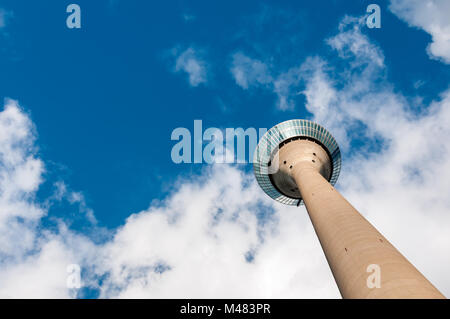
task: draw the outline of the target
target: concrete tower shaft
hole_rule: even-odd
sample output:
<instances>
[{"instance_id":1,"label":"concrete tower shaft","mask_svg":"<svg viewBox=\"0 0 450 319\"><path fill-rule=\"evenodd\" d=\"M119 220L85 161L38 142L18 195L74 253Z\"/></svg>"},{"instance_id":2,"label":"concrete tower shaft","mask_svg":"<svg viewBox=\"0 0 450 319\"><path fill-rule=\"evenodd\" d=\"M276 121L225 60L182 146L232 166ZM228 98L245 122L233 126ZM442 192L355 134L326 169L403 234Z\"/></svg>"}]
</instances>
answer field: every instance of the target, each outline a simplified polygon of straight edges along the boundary
<instances>
[{"instance_id":1,"label":"concrete tower shaft","mask_svg":"<svg viewBox=\"0 0 450 319\"><path fill-rule=\"evenodd\" d=\"M273 158L278 161L279 171L271 176L271 180L275 187L285 196L303 199L313 225L342 296L346 298L445 298L405 257L356 210L328 181L332 171L331 160L327 151L321 145L310 140L299 139L290 141L280 147ZM370 288L366 282L370 274L366 271L369 265L376 265L380 267L381 284L379 288Z\"/></svg>"}]
</instances>

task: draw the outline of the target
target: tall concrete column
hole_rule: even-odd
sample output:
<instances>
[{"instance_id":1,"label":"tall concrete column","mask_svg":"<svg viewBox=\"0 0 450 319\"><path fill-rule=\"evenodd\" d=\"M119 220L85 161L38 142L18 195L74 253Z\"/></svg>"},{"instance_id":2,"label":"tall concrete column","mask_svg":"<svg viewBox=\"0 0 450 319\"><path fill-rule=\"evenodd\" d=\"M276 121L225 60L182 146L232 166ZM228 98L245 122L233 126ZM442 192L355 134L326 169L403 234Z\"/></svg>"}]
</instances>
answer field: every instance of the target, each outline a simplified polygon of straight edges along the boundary
<instances>
[{"instance_id":1,"label":"tall concrete column","mask_svg":"<svg viewBox=\"0 0 450 319\"><path fill-rule=\"evenodd\" d=\"M331 173L331 166L330 159L326 151L318 144L312 141L304 140L296 140L288 143L278 150L278 157L279 173L274 175L273 182L282 192L292 196L296 194L301 195L341 294L343 298L445 298L406 258L355 209L327 180ZM367 272L368 265L378 265L380 270L381 284L379 288L368 288L367 280L371 273Z\"/></svg>"}]
</instances>

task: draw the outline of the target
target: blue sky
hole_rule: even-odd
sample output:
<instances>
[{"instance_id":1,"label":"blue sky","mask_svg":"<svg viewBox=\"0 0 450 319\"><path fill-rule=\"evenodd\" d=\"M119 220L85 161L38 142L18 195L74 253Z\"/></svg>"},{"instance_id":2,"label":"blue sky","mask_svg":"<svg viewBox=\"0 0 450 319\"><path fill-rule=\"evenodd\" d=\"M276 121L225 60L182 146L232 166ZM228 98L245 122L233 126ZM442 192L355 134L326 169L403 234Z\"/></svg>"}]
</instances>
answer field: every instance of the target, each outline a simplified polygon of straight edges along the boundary
<instances>
[{"instance_id":1,"label":"blue sky","mask_svg":"<svg viewBox=\"0 0 450 319\"><path fill-rule=\"evenodd\" d=\"M206 164L173 164L170 155L174 142L169 138L176 127L193 129L194 119L202 119L204 127L269 128L282 121L294 118L322 119L307 93L321 63L305 65L305 61L317 59L324 61L323 76L338 91L355 87L351 76L370 82L370 87L351 97L355 101L386 91L408 109L407 119L423 117L448 88L450 73L446 58L426 50L433 38L424 17L407 15L397 0L398 7L393 9L390 1L377 1L381 8L381 29L371 29L359 24L356 35L371 43L367 47L382 56L383 67L371 67L372 58L369 54L342 51L326 42L343 31L338 28L345 16L362 17L371 1L229 1L223 2L199 1L168 1L164 3L145 1L75 1L81 8L82 29L67 29L65 22L67 1L6 1L0 1L4 25L0 31L1 48L0 53L0 97L18 101L21 110L32 120L36 139L34 155L46 165L33 201L39 206L53 197L57 185L63 185L83 199L59 201L52 204L43 216L41 227L52 229L59 225L55 220L63 220L73 232L91 239L93 230L81 212L91 211L105 235L100 241L104 242L113 237L118 227L126 225L128 217L175 197L186 181L213 175ZM343 157L344 172L350 170L350 159L379 154L390 143L378 128L372 130L366 116L355 115L355 122L342 121L330 124L344 148ZM203 71L190 79L185 62L192 58ZM232 168L251 176L251 163ZM276 82L287 77L290 84L277 93ZM248 71L241 83L232 69ZM341 189L348 189L353 182L350 176ZM295 76L302 66L309 70ZM286 105L279 101L280 97L286 98ZM343 95L337 101L348 101ZM356 56L345 57L348 52Z\"/></svg>"},{"instance_id":2,"label":"blue sky","mask_svg":"<svg viewBox=\"0 0 450 319\"><path fill-rule=\"evenodd\" d=\"M179 1L162 4L133 1L120 1L111 4L107 1L78 1L82 11L82 30L68 29L65 24L67 3L59 1L31 2L21 1L2 1L2 7L14 12L2 41L6 44L1 63L4 75L1 81L0 96L17 99L30 113L38 129L40 150L43 157L54 162L49 172L63 177L74 189L83 190L89 205L95 210L97 218L108 227L120 225L129 214L146 208L153 198L162 198L168 193L174 180L180 175L198 171L200 165L174 165L169 157L173 143L169 137L175 127L193 128L193 119L202 119L205 127L271 127L282 120L307 117L301 96L297 98L295 110L278 113L274 106L276 96L264 90L249 92L237 86L229 71L232 53L242 51L257 58L270 57L275 69L284 70L312 54L327 55L329 50L322 39L335 33L340 19L345 15L363 15L370 1L331 1L324 3L308 1L264 3L257 1L212 3ZM448 84L449 70L436 61L428 59L425 49L430 37L424 32L410 29L381 3L383 28L364 31L383 49L390 68L388 75L398 90L413 94L415 81L426 81L427 85L420 90L421 95L431 99ZM208 83L192 88L183 74L173 74L174 58L170 52L173 48L185 49L192 46L203 51L210 66ZM186 22L183 16L192 16L192 20ZM222 104L228 109L223 113Z\"/></svg>"}]
</instances>

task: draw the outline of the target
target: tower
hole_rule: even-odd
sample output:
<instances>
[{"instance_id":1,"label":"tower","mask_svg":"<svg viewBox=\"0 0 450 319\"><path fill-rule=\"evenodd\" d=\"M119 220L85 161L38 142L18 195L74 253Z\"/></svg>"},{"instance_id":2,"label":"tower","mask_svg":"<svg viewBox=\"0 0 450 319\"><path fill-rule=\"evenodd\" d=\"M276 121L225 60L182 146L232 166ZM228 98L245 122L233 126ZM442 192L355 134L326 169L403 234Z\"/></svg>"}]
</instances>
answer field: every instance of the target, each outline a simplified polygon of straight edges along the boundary
<instances>
[{"instance_id":1,"label":"tower","mask_svg":"<svg viewBox=\"0 0 450 319\"><path fill-rule=\"evenodd\" d=\"M272 127L260 140L254 156L254 174L261 188L274 200L289 205L298 205L305 204L308 213L340 292L343 298L445 298L409 261L334 188L341 169L341 155L338 145L332 135L320 125L306 120L290 120ZM367 284L371 269L378 272L380 280L379 285L374 286Z\"/></svg>"}]
</instances>

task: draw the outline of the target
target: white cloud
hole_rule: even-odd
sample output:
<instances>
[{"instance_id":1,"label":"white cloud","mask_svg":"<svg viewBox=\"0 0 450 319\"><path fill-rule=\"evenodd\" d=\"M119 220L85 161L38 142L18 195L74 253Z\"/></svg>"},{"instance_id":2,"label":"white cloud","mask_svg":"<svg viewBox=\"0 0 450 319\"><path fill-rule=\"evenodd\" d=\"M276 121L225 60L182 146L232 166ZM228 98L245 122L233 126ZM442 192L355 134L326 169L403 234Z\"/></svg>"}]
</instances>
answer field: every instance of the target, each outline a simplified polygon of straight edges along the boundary
<instances>
[{"instance_id":1,"label":"white cloud","mask_svg":"<svg viewBox=\"0 0 450 319\"><path fill-rule=\"evenodd\" d=\"M298 93L298 85L302 78L302 74L303 70L298 67L291 67L287 72L279 74L276 78L273 84L273 90L277 96L277 100L276 105L278 109L283 111L288 110L292 110L296 107L293 99Z\"/></svg>"},{"instance_id":2,"label":"white cloud","mask_svg":"<svg viewBox=\"0 0 450 319\"><path fill-rule=\"evenodd\" d=\"M232 61L231 72L237 84L244 89L248 89L250 87L248 86L266 85L272 82L272 78L269 72L267 65L261 61L251 58L247 56L240 52L237 52L232 57Z\"/></svg>"},{"instance_id":3,"label":"white cloud","mask_svg":"<svg viewBox=\"0 0 450 319\"><path fill-rule=\"evenodd\" d=\"M331 273L327 267L310 223L303 209L284 207L273 202L258 188L252 175L247 175L228 165L215 165L204 177L182 185L180 189L162 205L131 216L123 228L118 231L113 241L105 246L104 255L106 259L103 271L111 273L101 293L105 297L202 298L278 297L337 297L338 293L333 283ZM269 212L275 208L279 212L261 225L255 215L265 207ZM254 251L254 261L248 262L244 256Z\"/></svg>"},{"instance_id":4,"label":"white cloud","mask_svg":"<svg viewBox=\"0 0 450 319\"><path fill-rule=\"evenodd\" d=\"M66 282L67 275L66 270L67 265L80 262L89 255L87 247L92 245L89 241L73 234L61 224L58 231L54 232L42 229L41 219L47 215L49 203L40 203L36 198L36 193L43 182L43 176L45 169L43 162L37 155L34 126L29 117L19 106L17 102L12 100L7 100L3 111L0 112L0 260L0 297L23 298L63 298L72 296L73 292L67 289ZM59 192L50 200L58 200Z\"/></svg>"},{"instance_id":5,"label":"white cloud","mask_svg":"<svg viewBox=\"0 0 450 319\"><path fill-rule=\"evenodd\" d=\"M196 16L192 14L186 13L182 14L182 17L185 22L190 22L195 20L196 18Z\"/></svg>"},{"instance_id":6,"label":"white cloud","mask_svg":"<svg viewBox=\"0 0 450 319\"><path fill-rule=\"evenodd\" d=\"M17 101L7 100L4 110L0 114L0 230L0 257L4 254L9 256L16 255L23 250L32 249L33 227L45 213L42 208L34 203L34 194L42 180L42 175L44 168L42 161L33 154L33 146L34 138L32 121L18 108Z\"/></svg>"},{"instance_id":7,"label":"white cloud","mask_svg":"<svg viewBox=\"0 0 450 319\"><path fill-rule=\"evenodd\" d=\"M175 65L175 71L178 72L182 71L187 73L188 75L190 85L195 87L203 83L203 84L207 82L208 78L208 70L206 61L201 57L201 53L191 47L177 55Z\"/></svg>"},{"instance_id":8,"label":"white cloud","mask_svg":"<svg viewBox=\"0 0 450 319\"><path fill-rule=\"evenodd\" d=\"M378 47L371 43L369 39L361 33L362 20L354 17L345 17L339 27L339 33L333 37L327 39L326 42L348 65L345 72L340 74L333 74L333 68L327 61L317 57L307 59L301 66L302 78L306 82L306 87L302 92L306 98L305 108L314 115L314 120L331 130L343 150L347 150L355 133L358 122L370 122L366 125L371 125L370 120L362 117L371 116L373 111L365 105L361 106L359 99L372 97L373 90L383 90L388 83L384 81L384 55ZM343 85L341 89L335 89L336 84ZM379 108L377 104L370 103L374 109ZM379 84L375 85L373 80L378 80ZM352 116L347 115L350 111Z\"/></svg>"},{"instance_id":9,"label":"white cloud","mask_svg":"<svg viewBox=\"0 0 450 319\"><path fill-rule=\"evenodd\" d=\"M0 290L0 296L6 298L66 298L70 297L69 291L66 285L67 276L66 267L69 265L72 258L71 254L60 241L56 240L47 242L42 246L39 254L32 255L26 258L21 263L10 264L0 270L0 282L2 282Z\"/></svg>"},{"instance_id":10,"label":"white cloud","mask_svg":"<svg viewBox=\"0 0 450 319\"><path fill-rule=\"evenodd\" d=\"M6 10L2 8L0 8L0 29L6 27L7 24L9 19L13 16L13 12L11 11Z\"/></svg>"},{"instance_id":11,"label":"white cloud","mask_svg":"<svg viewBox=\"0 0 450 319\"><path fill-rule=\"evenodd\" d=\"M269 88L277 95L276 108L283 111L295 109L295 98L299 93L303 93L310 99L307 108L311 112L321 108L322 117L327 117L328 110L327 105L333 100L334 90L326 81L321 81L320 77L327 77L323 70L326 62L317 57L309 57L301 66L293 66L284 71L272 76L267 65L259 60L250 58L239 52L233 56L231 71L237 84L246 90L250 87L264 86ZM327 39L326 43L338 53L339 57L348 60L353 68L364 66L367 73L376 72L384 66L384 56L380 49L369 41L360 31L360 27L364 22L362 18L346 16L339 26L339 33L334 37ZM315 92L321 92L321 94L312 94L308 91L299 91L299 85L308 80L310 84L309 90Z\"/></svg>"},{"instance_id":12,"label":"white cloud","mask_svg":"<svg viewBox=\"0 0 450 319\"><path fill-rule=\"evenodd\" d=\"M391 0L389 8L392 12L412 26L420 28L431 35L432 40L427 49L430 56L434 58L439 59L448 64L450 64L450 21L449 17L450 9L450 1L446 0Z\"/></svg>"},{"instance_id":13,"label":"white cloud","mask_svg":"<svg viewBox=\"0 0 450 319\"><path fill-rule=\"evenodd\" d=\"M251 58L240 52L233 54L230 70L237 85L246 90L253 87L264 87L269 88L277 95L276 105L279 110L293 110L295 106L292 99L296 94L296 86L300 80L300 69L295 67L292 68L285 72L282 72L273 77L268 65L260 60Z\"/></svg>"},{"instance_id":14,"label":"white cloud","mask_svg":"<svg viewBox=\"0 0 450 319\"><path fill-rule=\"evenodd\" d=\"M372 44L368 38L361 33L360 28L365 24L365 20L361 18L346 16L339 25L339 33L335 36L326 40L329 45L338 52L338 55L342 58L352 61L352 67L359 66L363 64L370 67L380 67L384 66L384 56L380 49L376 45Z\"/></svg>"}]
</instances>

